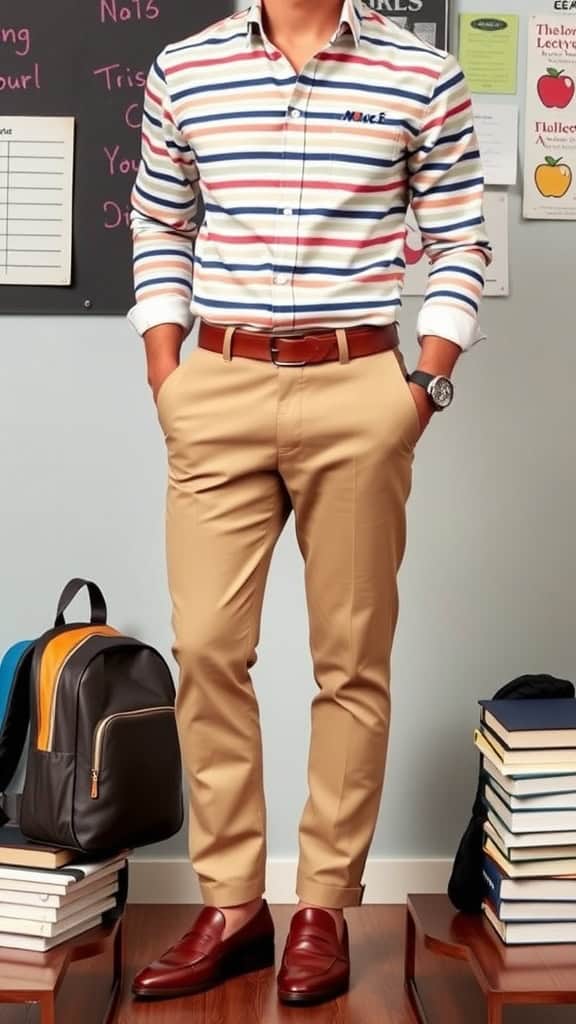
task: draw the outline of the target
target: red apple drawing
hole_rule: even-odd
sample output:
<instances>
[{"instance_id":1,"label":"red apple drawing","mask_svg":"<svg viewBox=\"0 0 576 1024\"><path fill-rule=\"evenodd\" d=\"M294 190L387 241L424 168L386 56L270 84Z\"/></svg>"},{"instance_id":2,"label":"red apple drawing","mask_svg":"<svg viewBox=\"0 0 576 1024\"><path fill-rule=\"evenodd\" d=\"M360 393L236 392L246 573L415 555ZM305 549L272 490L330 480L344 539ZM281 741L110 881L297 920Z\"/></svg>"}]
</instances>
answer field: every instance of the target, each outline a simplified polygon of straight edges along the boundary
<instances>
[{"instance_id":1,"label":"red apple drawing","mask_svg":"<svg viewBox=\"0 0 576 1024\"><path fill-rule=\"evenodd\" d=\"M576 86L574 80L570 77L563 74L563 72L553 68L547 68L547 74L543 76L539 79L537 87L539 97L544 106L548 108L566 108L572 100L576 90Z\"/></svg>"},{"instance_id":2,"label":"red apple drawing","mask_svg":"<svg viewBox=\"0 0 576 1024\"><path fill-rule=\"evenodd\" d=\"M404 257L405 261L408 266L416 265L422 259L424 252L421 242L421 238L418 232L409 224L406 231L404 250ZM414 248L410 243L411 240L418 248Z\"/></svg>"}]
</instances>

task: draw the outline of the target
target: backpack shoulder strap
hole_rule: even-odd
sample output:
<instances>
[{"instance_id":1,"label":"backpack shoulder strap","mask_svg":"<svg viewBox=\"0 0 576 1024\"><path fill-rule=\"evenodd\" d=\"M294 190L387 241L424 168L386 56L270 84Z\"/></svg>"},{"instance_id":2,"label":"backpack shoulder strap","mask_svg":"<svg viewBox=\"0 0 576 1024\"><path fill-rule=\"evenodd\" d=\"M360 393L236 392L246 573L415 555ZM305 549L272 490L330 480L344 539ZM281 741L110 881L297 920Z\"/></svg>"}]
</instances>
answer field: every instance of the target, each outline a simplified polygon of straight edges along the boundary
<instances>
[{"instance_id":1,"label":"backpack shoulder strap","mask_svg":"<svg viewBox=\"0 0 576 1024\"><path fill-rule=\"evenodd\" d=\"M17 770L26 740L30 719L30 676L35 643L31 641L23 641L12 646L6 653L0 663L0 825L14 816L15 805L13 796L5 796L5 791L12 781Z\"/></svg>"}]
</instances>

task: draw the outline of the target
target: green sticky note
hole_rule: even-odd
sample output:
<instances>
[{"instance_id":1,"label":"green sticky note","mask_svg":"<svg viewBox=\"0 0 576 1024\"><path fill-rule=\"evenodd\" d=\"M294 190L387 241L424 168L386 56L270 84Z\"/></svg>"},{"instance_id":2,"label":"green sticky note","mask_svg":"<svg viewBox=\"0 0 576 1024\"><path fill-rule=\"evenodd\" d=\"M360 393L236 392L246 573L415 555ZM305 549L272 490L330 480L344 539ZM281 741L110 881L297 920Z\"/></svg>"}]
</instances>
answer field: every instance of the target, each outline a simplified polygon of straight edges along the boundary
<instances>
[{"instance_id":1,"label":"green sticky note","mask_svg":"<svg viewBox=\"0 0 576 1024\"><path fill-rule=\"evenodd\" d=\"M459 61L467 77L471 92L482 93L515 94L517 90L519 15L490 14L461 14L460 19L460 40Z\"/></svg>"}]
</instances>

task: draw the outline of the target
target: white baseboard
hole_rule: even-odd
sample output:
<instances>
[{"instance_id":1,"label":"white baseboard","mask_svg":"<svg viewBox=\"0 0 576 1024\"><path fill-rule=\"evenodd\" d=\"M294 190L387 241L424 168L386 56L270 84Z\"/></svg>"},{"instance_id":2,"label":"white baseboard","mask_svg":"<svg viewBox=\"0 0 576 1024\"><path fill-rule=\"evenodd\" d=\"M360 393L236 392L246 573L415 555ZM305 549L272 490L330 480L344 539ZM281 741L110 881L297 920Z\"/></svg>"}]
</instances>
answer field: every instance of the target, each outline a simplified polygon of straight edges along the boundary
<instances>
[{"instance_id":1,"label":"white baseboard","mask_svg":"<svg viewBox=\"0 0 576 1024\"><path fill-rule=\"evenodd\" d=\"M452 861L447 859L429 859L395 860L373 858L368 860L363 878L365 885L364 904L404 904L408 892L446 892ZM165 859L133 859L130 863L130 883L128 899L130 903L183 903L198 904L202 902L196 876L188 859L182 858ZM275 859L268 861L266 899L271 904L292 904L297 902L294 886L296 875L296 861L292 859Z\"/></svg>"}]
</instances>

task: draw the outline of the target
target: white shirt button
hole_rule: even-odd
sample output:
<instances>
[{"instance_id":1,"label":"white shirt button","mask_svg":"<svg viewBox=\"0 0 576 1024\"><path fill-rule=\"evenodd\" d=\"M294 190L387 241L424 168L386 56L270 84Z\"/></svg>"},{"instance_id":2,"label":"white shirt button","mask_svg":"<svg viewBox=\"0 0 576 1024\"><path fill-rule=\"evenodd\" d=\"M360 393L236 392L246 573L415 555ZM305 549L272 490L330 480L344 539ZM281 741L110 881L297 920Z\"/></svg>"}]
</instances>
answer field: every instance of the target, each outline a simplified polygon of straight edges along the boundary
<instances>
[{"instance_id":1,"label":"white shirt button","mask_svg":"<svg viewBox=\"0 0 576 1024\"><path fill-rule=\"evenodd\" d=\"M289 283L289 275L280 273L274 276L274 283L280 285L284 285Z\"/></svg>"},{"instance_id":2,"label":"white shirt button","mask_svg":"<svg viewBox=\"0 0 576 1024\"><path fill-rule=\"evenodd\" d=\"M295 108L292 108L290 112L290 116L295 119L297 119L301 117L301 113L302 113L299 109Z\"/></svg>"},{"instance_id":3,"label":"white shirt button","mask_svg":"<svg viewBox=\"0 0 576 1024\"><path fill-rule=\"evenodd\" d=\"M294 212L292 208L284 208L283 213L286 216L292 216Z\"/></svg>"}]
</instances>

